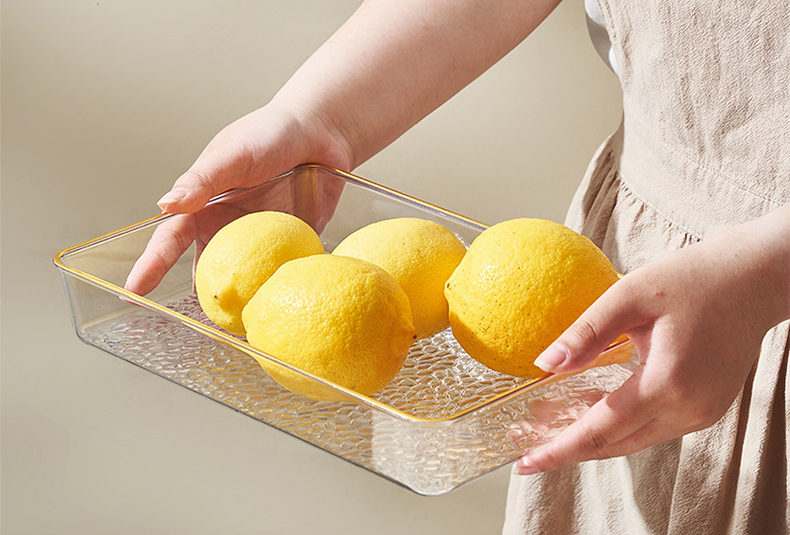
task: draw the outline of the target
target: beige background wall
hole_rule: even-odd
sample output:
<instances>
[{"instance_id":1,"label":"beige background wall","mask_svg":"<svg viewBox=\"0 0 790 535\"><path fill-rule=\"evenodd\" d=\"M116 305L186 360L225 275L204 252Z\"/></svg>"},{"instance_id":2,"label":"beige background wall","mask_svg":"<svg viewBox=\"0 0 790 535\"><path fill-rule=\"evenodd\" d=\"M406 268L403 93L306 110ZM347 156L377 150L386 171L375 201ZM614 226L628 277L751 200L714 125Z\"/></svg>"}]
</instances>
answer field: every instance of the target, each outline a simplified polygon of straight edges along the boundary
<instances>
[{"instance_id":1,"label":"beige background wall","mask_svg":"<svg viewBox=\"0 0 790 535\"><path fill-rule=\"evenodd\" d=\"M358 6L355 0L3 0L2 5L2 54L1 285L2 534L338 533L497 533L501 526L508 471L504 468L443 497L421 498L364 471L79 342L73 332L62 284L50 260L56 251L156 214L155 202L222 125L266 102L302 61ZM490 224L521 215L560 219L593 150L619 120L619 89L588 41L581 0L567 0L535 35L480 79L390 147L357 170L357 174Z\"/></svg>"}]
</instances>

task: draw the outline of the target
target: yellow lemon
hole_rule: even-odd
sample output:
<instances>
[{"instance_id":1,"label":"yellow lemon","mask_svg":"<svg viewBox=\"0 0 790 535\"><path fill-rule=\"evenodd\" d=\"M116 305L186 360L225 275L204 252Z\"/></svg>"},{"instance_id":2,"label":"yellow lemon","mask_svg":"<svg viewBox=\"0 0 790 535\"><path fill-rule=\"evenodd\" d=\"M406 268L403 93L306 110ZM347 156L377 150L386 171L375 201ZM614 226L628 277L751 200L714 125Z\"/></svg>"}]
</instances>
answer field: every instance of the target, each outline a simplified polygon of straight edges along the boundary
<instances>
[{"instance_id":1,"label":"yellow lemon","mask_svg":"<svg viewBox=\"0 0 790 535\"><path fill-rule=\"evenodd\" d=\"M502 222L487 229L474 240L464 258L447 283L445 290L450 309L450 322L455 338L470 356L492 369L513 376L536 377L545 373L533 364L538 355L581 315L618 277L615 269L600 249L587 238L562 225L549 221L525 218Z\"/></svg>"},{"instance_id":2,"label":"yellow lemon","mask_svg":"<svg viewBox=\"0 0 790 535\"><path fill-rule=\"evenodd\" d=\"M292 215L280 212L264 211L245 215L222 227L211 239L198 259L195 275L195 285L199 302L206 316L220 327L234 334L245 334L241 316L243 308L265 281L284 263L295 258L324 253L323 244L317 234L307 223Z\"/></svg>"},{"instance_id":3,"label":"yellow lemon","mask_svg":"<svg viewBox=\"0 0 790 535\"><path fill-rule=\"evenodd\" d=\"M369 396L385 387L401 369L415 337L408 297L392 276L373 264L353 258L330 255L318 255L294 260L285 264L263 284L244 309L242 316L250 345L297 368ZM314 399L335 399L329 388L285 368L260 359L261 364L273 378L292 391Z\"/></svg>"},{"instance_id":4,"label":"yellow lemon","mask_svg":"<svg viewBox=\"0 0 790 535\"><path fill-rule=\"evenodd\" d=\"M449 327L448 307L444 292L444 285L460 262L466 252L466 248L450 230L436 222L417 218L396 218L379 221L366 226L349 235L334 249L333 254L358 258L377 265L392 275L408 295L412 310L414 324L418 338L424 338L435 334Z\"/></svg>"}]
</instances>

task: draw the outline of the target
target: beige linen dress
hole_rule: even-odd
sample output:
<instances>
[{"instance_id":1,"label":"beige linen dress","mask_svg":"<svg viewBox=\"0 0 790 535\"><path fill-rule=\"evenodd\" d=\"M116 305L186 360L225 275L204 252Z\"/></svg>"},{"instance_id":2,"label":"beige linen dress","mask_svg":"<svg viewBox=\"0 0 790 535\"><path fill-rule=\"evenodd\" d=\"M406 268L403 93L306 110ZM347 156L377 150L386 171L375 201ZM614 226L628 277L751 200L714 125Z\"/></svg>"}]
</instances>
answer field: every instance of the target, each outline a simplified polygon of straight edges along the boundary
<instances>
[{"instance_id":1,"label":"beige linen dress","mask_svg":"<svg viewBox=\"0 0 790 535\"><path fill-rule=\"evenodd\" d=\"M621 127L600 147L570 208L568 224L594 239L623 273L629 271L671 250L689 245L731 225L758 217L771 209L790 202L790 0L600 0L600 7L612 44L623 91L624 118ZM782 534L790 532L790 502L788 498L788 413L788 351L790 337L787 321L768 332L758 361L740 395L723 418L712 427L626 457L590 462L535 476L511 476L504 534L671 534L675 535Z\"/></svg>"}]
</instances>

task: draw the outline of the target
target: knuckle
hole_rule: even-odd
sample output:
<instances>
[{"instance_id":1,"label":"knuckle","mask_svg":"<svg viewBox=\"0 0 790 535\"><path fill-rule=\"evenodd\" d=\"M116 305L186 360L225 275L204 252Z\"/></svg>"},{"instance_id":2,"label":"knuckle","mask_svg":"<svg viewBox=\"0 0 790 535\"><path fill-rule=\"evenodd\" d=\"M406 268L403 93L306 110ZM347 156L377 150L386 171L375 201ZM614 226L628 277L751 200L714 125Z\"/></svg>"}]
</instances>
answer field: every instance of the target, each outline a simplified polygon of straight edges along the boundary
<instances>
[{"instance_id":1,"label":"knuckle","mask_svg":"<svg viewBox=\"0 0 790 535\"><path fill-rule=\"evenodd\" d=\"M533 461L536 467L542 472L553 470L571 463L573 460L563 453L561 449L556 447L555 443L549 442L549 443L539 447L536 453L533 457Z\"/></svg>"},{"instance_id":2,"label":"knuckle","mask_svg":"<svg viewBox=\"0 0 790 535\"><path fill-rule=\"evenodd\" d=\"M571 351L575 348L599 345L601 338L600 329L595 322L587 318L581 317L573 324L572 328L567 331L563 337L568 346Z\"/></svg>"},{"instance_id":3,"label":"knuckle","mask_svg":"<svg viewBox=\"0 0 790 535\"><path fill-rule=\"evenodd\" d=\"M611 434L598 431L593 431L588 435L586 445L586 453L589 458L600 459L608 457L607 451L613 442L613 438Z\"/></svg>"},{"instance_id":4,"label":"knuckle","mask_svg":"<svg viewBox=\"0 0 790 535\"><path fill-rule=\"evenodd\" d=\"M212 180L209 173L201 167L193 166L183 178L189 184L184 184L193 189L203 192L210 196L214 194L212 184Z\"/></svg>"},{"instance_id":5,"label":"knuckle","mask_svg":"<svg viewBox=\"0 0 790 535\"><path fill-rule=\"evenodd\" d=\"M167 246L157 250L164 263L168 265L168 269L174 264L185 250L191 245L191 240L189 243L185 236L175 230L167 228ZM175 245L175 247L170 247L171 243Z\"/></svg>"},{"instance_id":6,"label":"knuckle","mask_svg":"<svg viewBox=\"0 0 790 535\"><path fill-rule=\"evenodd\" d=\"M603 427L592 427L585 422L583 418L577 422L583 426L583 439L579 444L579 450L583 459L602 459L608 456L606 452L616 440L615 434L614 430Z\"/></svg>"}]
</instances>

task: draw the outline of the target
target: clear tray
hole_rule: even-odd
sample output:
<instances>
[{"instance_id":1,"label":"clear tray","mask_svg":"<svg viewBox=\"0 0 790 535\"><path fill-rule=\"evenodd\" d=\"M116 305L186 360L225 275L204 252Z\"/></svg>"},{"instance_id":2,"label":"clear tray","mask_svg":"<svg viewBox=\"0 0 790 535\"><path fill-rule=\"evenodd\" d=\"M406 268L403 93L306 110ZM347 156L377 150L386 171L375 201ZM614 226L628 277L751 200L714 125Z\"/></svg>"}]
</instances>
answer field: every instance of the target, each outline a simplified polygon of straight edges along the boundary
<instances>
[{"instance_id":1,"label":"clear tray","mask_svg":"<svg viewBox=\"0 0 790 535\"><path fill-rule=\"evenodd\" d=\"M83 341L338 456L422 495L440 495L513 461L527 449L549 441L596 402L616 388L631 374L630 366L615 364L591 369L571 377L546 376L532 381L506 376L490 370L470 358L455 341L450 330L416 342L401 372L383 392L369 398L297 371L346 395L343 402L316 402L291 393L269 378L253 357L283 364L273 355L265 355L251 348L244 340L221 331L203 315L193 290L192 273L197 247L193 243L152 293L142 298L123 289L127 275L157 228L198 222L197 228L215 228L218 217L266 209L288 211L311 223L318 230L328 252L353 231L374 221L396 217L419 217L436 221L451 229L467 246L486 226L355 176L320 166L302 166L263 185L222 195L194 216L162 215L57 253L54 260L63 275L75 329ZM607 350L621 362L631 357L634 351L627 341Z\"/></svg>"}]
</instances>

